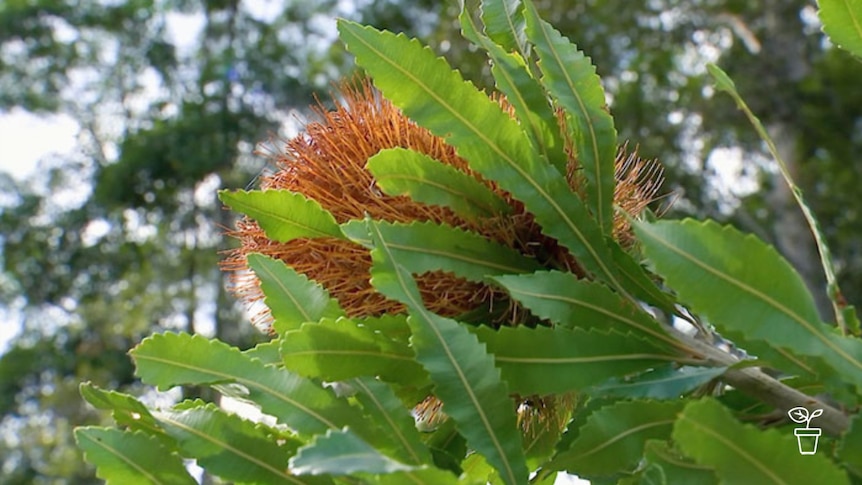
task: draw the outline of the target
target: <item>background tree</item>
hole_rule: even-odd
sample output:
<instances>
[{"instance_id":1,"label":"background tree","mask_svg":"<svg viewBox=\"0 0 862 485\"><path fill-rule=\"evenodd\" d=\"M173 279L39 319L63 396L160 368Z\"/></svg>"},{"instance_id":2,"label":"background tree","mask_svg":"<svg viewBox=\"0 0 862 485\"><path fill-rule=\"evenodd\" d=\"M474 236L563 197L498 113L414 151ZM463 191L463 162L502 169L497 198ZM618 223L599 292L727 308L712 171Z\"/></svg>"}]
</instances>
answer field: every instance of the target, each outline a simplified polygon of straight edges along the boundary
<instances>
[{"instance_id":1,"label":"background tree","mask_svg":"<svg viewBox=\"0 0 862 485\"><path fill-rule=\"evenodd\" d=\"M3 175L2 239L2 300L8 318L23 321L23 330L0 360L0 386L3 392L0 450L3 483L51 482L56 480L93 481L92 470L84 466L71 441L71 428L96 418L77 396L77 383L84 380L121 387L133 386L127 349L155 328L187 329L246 346L257 334L246 322L227 293L218 265L218 250L227 247L222 231L232 223L215 198L216 188L249 185L266 164L251 155L258 141L287 136L289 126L313 101L312 92L329 90L329 84L342 76L343 53L335 47L334 15L363 19L378 15L393 28L406 28L431 8L428 1L403 9L321 2L286 1L273 6L262 2L93 2L73 7L57 1L6 2L0 9L0 111L17 108L41 114L68 114L80 125L79 150L65 158L46 158L31 179L20 182Z\"/></svg>"}]
</instances>

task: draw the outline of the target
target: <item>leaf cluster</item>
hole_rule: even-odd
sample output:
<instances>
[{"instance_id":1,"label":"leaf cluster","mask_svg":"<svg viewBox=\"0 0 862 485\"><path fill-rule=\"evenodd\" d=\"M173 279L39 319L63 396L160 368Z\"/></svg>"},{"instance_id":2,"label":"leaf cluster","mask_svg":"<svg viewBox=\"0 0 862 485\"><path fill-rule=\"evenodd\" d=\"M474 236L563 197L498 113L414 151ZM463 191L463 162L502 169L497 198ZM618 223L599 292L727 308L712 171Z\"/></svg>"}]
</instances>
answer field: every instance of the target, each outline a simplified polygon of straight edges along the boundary
<instances>
[{"instance_id":1,"label":"leaf cluster","mask_svg":"<svg viewBox=\"0 0 862 485\"><path fill-rule=\"evenodd\" d=\"M862 343L854 310L841 305L834 290L837 326L822 321L800 276L775 250L759 239L713 221L654 221L625 214L638 244L625 248L613 238L615 176L616 130L591 59L538 15L532 1L486 0L479 11L464 6L460 20L464 35L489 55L496 86L512 110L475 87L429 49L408 37L340 20L340 37L383 95L419 125L446 141L469 164L469 174L405 147L381 152L367 161L381 191L444 207L469 220L511 211L508 200L477 181L488 180L525 208L547 235L576 259L579 271L551 266L474 232L436 222L389 222L368 217L341 222L311 197L283 190L221 192L222 201L255 221L271 241L286 242L302 238L332 238L365 247L371 257L371 284L378 293L403 305L403 313L353 317L324 287L277 259L255 253L247 256L274 319L272 340L244 352L217 340L181 333L153 334L131 351L139 379L162 390L181 385L207 386L256 407L264 417L252 421L200 400L184 401L168 409L150 409L132 396L83 384L80 392L94 407L111 411L118 428L78 428L75 439L107 483L191 483L182 460L194 460L212 474L237 483L552 483L557 472L567 472L604 483L852 483L861 481L857 408L862 391ZM442 316L427 309L415 276L438 270L495 287L534 318L501 326L487 315ZM803 405L814 408L808 416L821 418L826 435L818 456L800 456L792 430L774 419ZM716 83L750 113L727 76L715 67ZM571 157L578 163L579 191L566 181ZM823 264L828 273L829 252L822 246ZM741 351L723 351L727 339ZM678 329L684 324L694 329L694 337ZM827 395L836 407L812 395Z\"/></svg>"}]
</instances>

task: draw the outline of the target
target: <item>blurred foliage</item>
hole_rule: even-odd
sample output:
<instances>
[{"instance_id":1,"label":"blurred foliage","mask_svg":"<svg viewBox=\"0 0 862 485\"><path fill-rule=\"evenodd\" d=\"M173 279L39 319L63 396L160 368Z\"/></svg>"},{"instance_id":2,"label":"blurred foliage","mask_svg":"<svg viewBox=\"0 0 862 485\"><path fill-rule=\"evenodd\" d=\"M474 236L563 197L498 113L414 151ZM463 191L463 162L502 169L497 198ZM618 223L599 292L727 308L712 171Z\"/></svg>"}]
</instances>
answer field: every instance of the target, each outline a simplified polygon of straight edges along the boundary
<instances>
[{"instance_id":1,"label":"blurred foliage","mask_svg":"<svg viewBox=\"0 0 862 485\"><path fill-rule=\"evenodd\" d=\"M221 339L242 346L251 343L253 333L224 290L215 252L227 244L219 233L233 223L215 201L215 187L245 187L265 168L265 161L252 155L256 142L290 135L287 123L352 67L335 37L333 17L341 16L422 38L481 85L491 79L483 57L457 38L457 1L307 1L262 2L172 0L168 1L68 2L53 0L6 0L0 4L0 113L17 107L37 113L69 115L80 124L80 150L66 157L45 159L33 179L22 182L0 175L0 246L0 297L4 318L25 321L23 330L0 360L5 417L0 425L1 483L93 480L75 452L64 447L71 434L60 429L95 419L64 384L89 379L104 387L128 384L128 363L120 355L152 327L194 329L197 323L212 322ZM823 225L839 266L839 279L850 302L862 305L862 234L857 230L862 204L854 192L862 179L862 104L858 87L862 64L826 45L814 15L814 1L654 0L637 3L620 0L537 1L540 13L597 60L622 140L630 140L644 158L660 158L668 168L668 188L676 192L671 210L728 220L775 243L780 249L809 257L815 269L802 274L819 290L822 283L810 245L783 217L794 210L761 167L765 151L741 115L727 99L715 98L703 65L716 58L765 124L785 133L784 147L793 154L791 165ZM750 194L722 187L708 156L720 147L741 147L746 175L761 184ZM53 407L60 395L75 411L61 417ZM90 359L85 349L98 349L99 359Z\"/></svg>"}]
</instances>

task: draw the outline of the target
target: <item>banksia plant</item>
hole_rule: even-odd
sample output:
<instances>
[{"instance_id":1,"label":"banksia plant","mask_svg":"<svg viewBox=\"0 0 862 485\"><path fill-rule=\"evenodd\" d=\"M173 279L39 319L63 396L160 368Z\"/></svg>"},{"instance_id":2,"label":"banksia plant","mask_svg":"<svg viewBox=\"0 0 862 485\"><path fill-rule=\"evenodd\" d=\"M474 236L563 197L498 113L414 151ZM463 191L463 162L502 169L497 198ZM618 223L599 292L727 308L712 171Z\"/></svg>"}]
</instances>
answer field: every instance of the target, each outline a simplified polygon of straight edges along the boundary
<instances>
[{"instance_id":1,"label":"banksia plant","mask_svg":"<svg viewBox=\"0 0 862 485\"><path fill-rule=\"evenodd\" d=\"M149 409L132 397L82 385L82 395L97 407L112 410L120 428L81 428L75 432L80 445L105 478L119 482L142 473L165 483L188 483L181 459L194 459L211 474L239 483L552 484L558 471L609 482L718 483L849 483L848 473L858 474L862 431L849 425L862 388L862 345L854 310L840 305L840 292L832 280L838 331L820 321L811 297L795 270L768 244L711 221L654 221L642 215L661 183L661 168L622 148L591 59L539 17L532 2L486 1L477 19L465 8L460 17L464 36L488 54L498 92L484 93L415 39L339 20L340 37L368 77L340 87L334 109L318 108L318 118L274 156L275 172L263 178L260 190L220 192L221 201L244 216L231 233L240 243L223 261L234 293L256 313L252 320L273 339L245 352L202 336L168 333L151 336L131 351L140 379L155 386L204 385L257 406L269 419L251 421L199 400L182 402L166 410ZM798 457L792 433L773 418L799 406L817 407L828 445L823 457ZM712 67L719 86L747 109L724 73ZM715 344L727 338L748 352L727 353ZM805 393L813 389L837 407Z\"/></svg>"}]
</instances>

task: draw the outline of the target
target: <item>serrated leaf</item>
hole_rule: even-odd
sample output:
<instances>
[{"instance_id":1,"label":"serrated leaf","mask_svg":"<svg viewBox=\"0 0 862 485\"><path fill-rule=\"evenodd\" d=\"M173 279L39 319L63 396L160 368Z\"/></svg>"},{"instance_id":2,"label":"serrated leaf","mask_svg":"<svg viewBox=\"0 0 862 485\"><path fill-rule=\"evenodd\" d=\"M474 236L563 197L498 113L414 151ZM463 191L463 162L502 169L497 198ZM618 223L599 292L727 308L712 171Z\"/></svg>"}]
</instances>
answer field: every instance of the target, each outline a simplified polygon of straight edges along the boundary
<instances>
[{"instance_id":1,"label":"serrated leaf","mask_svg":"<svg viewBox=\"0 0 862 485\"><path fill-rule=\"evenodd\" d=\"M448 271L466 279L480 282L485 281L487 276L533 272L541 267L538 262L521 254L516 250L491 241L475 233L431 222L395 223L380 221L371 222L387 241L388 247L398 262L412 273L418 274L438 270ZM372 247L366 223L362 221L352 221L342 226L344 233L353 240L368 247Z\"/></svg>"},{"instance_id":2,"label":"serrated leaf","mask_svg":"<svg viewBox=\"0 0 862 485\"><path fill-rule=\"evenodd\" d=\"M114 391L109 391L101 389L91 383L87 382L80 385L79 390L83 398L97 409L112 411L112 416L118 425L127 427L136 431L142 431L162 439L163 431L146 406L130 395Z\"/></svg>"},{"instance_id":3,"label":"serrated leaf","mask_svg":"<svg viewBox=\"0 0 862 485\"><path fill-rule=\"evenodd\" d=\"M320 285L310 280L304 275L298 273L281 261L258 253L251 253L247 257L249 267L254 271L260 281L261 288L265 296L264 302L269 308L274 319L273 328L280 334L297 329L303 322L315 322L324 317L337 318L345 315L337 301L329 296L328 292Z\"/></svg>"},{"instance_id":4,"label":"serrated leaf","mask_svg":"<svg viewBox=\"0 0 862 485\"><path fill-rule=\"evenodd\" d=\"M564 109L570 123L578 160L587 181L586 189L590 207L604 232L610 234L613 222L612 206L615 181L616 135L613 119L608 110L601 82L590 60L572 43L549 24L540 18L532 2L527 0L525 11L528 38L534 45L539 57L539 67L543 74L542 81L560 107Z\"/></svg>"},{"instance_id":5,"label":"serrated leaf","mask_svg":"<svg viewBox=\"0 0 862 485\"><path fill-rule=\"evenodd\" d=\"M510 213L511 209L504 199L474 177L417 151L401 148L383 149L367 160L367 168L373 175L378 186L388 195L408 195L417 202L447 207L461 216L472 219Z\"/></svg>"},{"instance_id":6,"label":"serrated leaf","mask_svg":"<svg viewBox=\"0 0 862 485\"><path fill-rule=\"evenodd\" d=\"M198 335L166 333L150 336L130 352L137 366L136 373L145 383L164 389L179 385L203 385L221 383L236 383L247 389L247 394L239 396L258 404L263 412L274 416L282 423L302 434L315 434L349 425L356 429L363 429L363 419L358 409L351 406L344 400L335 397L330 390L322 388L313 382L280 368L266 365L217 340L210 340Z\"/></svg>"},{"instance_id":7,"label":"serrated leaf","mask_svg":"<svg viewBox=\"0 0 862 485\"><path fill-rule=\"evenodd\" d=\"M631 398L671 399L676 399L718 377L725 372L726 367L698 367L686 366L679 368L674 364L667 364L630 378L613 378L599 385L586 390L591 395Z\"/></svg>"},{"instance_id":8,"label":"serrated leaf","mask_svg":"<svg viewBox=\"0 0 862 485\"><path fill-rule=\"evenodd\" d=\"M670 484L687 484L710 485L718 483L718 479L712 469L695 463L680 454L676 450L671 448L667 441L651 440L646 443L644 454L644 458L647 465L655 465L661 468L664 478L664 483Z\"/></svg>"},{"instance_id":9,"label":"serrated leaf","mask_svg":"<svg viewBox=\"0 0 862 485\"><path fill-rule=\"evenodd\" d=\"M615 403L601 408L590 415L569 448L559 453L549 464L550 469L567 471L583 477L610 475L634 469L643 454L644 446L647 440L654 439L665 440L669 438L677 415L683 408L685 401L661 401L635 400Z\"/></svg>"},{"instance_id":10,"label":"serrated leaf","mask_svg":"<svg viewBox=\"0 0 862 485\"><path fill-rule=\"evenodd\" d=\"M630 332L652 342L660 342L668 348L684 349L681 344L667 334L657 321L641 309L636 307L604 286L596 283L580 279L572 273L555 271L548 271L522 275L508 275L491 278L505 289L510 296L522 304L538 317L548 320L554 324L569 328L616 330L622 333Z\"/></svg>"},{"instance_id":11,"label":"serrated leaf","mask_svg":"<svg viewBox=\"0 0 862 485\"><path fill-rule=\"evenodd\" d=\"M703 399L688 404L680 415L673 432L673 438L685 453L699 463L713 468L723 483L796 484L826 483L839 485L849 483L847 476L826 458L817 454L804 456L799 453L795 437L791 434L783 434L774 429L764 430L738 422L724 406L712 399Z\"/></svg>"},{"instance_id":12,"label":"serrated leaf","mask_svg":"<svg viewBox=\"0 0 862 485\"><path fill-rule=\"evenodd\" d=\"M296 484L313 483L303 478L291 475L287 468L290 455L287 449L278 445L260 426L234 415L228 414L212 404L204 404L199 401L193 406L175 411L166 411L155 413L167 432L177 440L184 456L196 459L198 464L212 474L224 479L245 483L289 483ZM326 479L317 483L327 483Z\"/></svg>"},{"instance_id":13,"label":"serrated leaf","mask_svg":"<svg viewBox=\"0 0 862 485\"><path fill-rule=\"evenodd\" d=\"M504 49L509 51L526 52L526 42L524 8L520 0L482 0L481 7L481 16L487 36Z\"/></svg>"},{"instance_id":14,"label":"serrated leaf","mask_svg":"<svg viewBox=\"0 0 862 485\"><path fill-rule=\"evenodd\" d=\"M823 29L829 37L831 42L862 59L862 0L818 0L819 9L818 14L823 25Z\"/></svg>"},{"instance_id":15,"label":"serrated leaf","mask_svg":"<svg viewBox=\"0 0 862 485\"><path fill-rule=\"evenodd\" d=\"M842 461L844 466L859 479L862 479L862 417L857 414L853 419L850 427L844 434L841 439L840 445L838 446L837 455Z\"/></svg>"},{"instance_id":16,"label":"serrated leaf","mask_svg":"<svg viewBox=\"0 0 862 485\"><path fill-rule=\"evenodd\" d=\"M410 410L406 408L388 385L369 377L361 377L347 381L358 393L354 396L372 420L380 425L381 431L389 436L389 441L395 446L390 450L385 450L391 456L406 464L414 466L420 466L432 463L432 458L430 452L421 439Z\"/></svg>"},{"instance_id":17,"label":"serrated leaf","mask_svg":"<svg viewBox=\"0 0 862 485\"><path fill-rule=\"evenodd\" d=\"M723 227L712 221L700 222L688 219L683 221L666 221L649 224L636 221L633 226L648 256L668 285L677 291L679 298L697 312L706 316L721 333L733 333L733 338L764 342L775 348L797 355L818 357L833 367L846 381L862 388L862 341L842 337L834 333L832 328L820 322L814 301L800 276L772 247L750 235L746 235L729 226ZM745 341L735 341L739 345L745 349Z\"/></svg>"},{"instance_id":18,"label":"serrated leaf","mask_svg":"<svg viewBox=\"0 0 862 485\"><path fill-rule=\"evenodd\" d=\"M412 470L414 467L401 463L381 453L373 447L358 437L348 429L338 431L334 430L327 431L325 435L318 436L308 445L300 449L296 455L290 459L290 468L296 473L303 475L352 475L358 473L381 474Z\"/></svg>"},{"instance_id":19,"label":"serrated leaf","mask_svg":"<svg viewBox=\"0 0 862 485\"><path fill-rule=\"evenodd\" d=\"M602 231L581 200L572 192L563 176L535 150L518 123L506 114L498 104L467 82L442 59L416 41L406 37L341 20L338 25L342 40L356 57L357 63L371 75L377 88L412 119L435 134L445 138L469 164L472 169L522 201L546 234L555 238L575 256L585 269L624 293L611 264L611 259Z\"/></svg>"},{"instance_id":20,"label":"serrated leaf","mask_svg":"<svg viewBox=\"0 0 862 485\"><path fill-rule=\"evenodd\" d=\"M344 239L332 214L321 207L319 203L301 194L285 190L270 190L260 191L232 191L223 190L219 192L220 200L234 210L242 213L255 220L264 231L270 240L284 242L303 237L331 237Z\"/></svg>"},{"instance_id":21,"label":"serrated leaf","mask_svg":"<svg viewBox=\"0 0 862 485\"><path fill-rule=\"evenodd\" d=\"M673 296L661 290L650 277L645 269L636 260L614 241L610 240L609 245L620 281L629 292L637 298L664 311L670 315L678 313Z\"/></svg>"},{"instance_id":22,"label":"serrated leaf","mask_svg":"<svg viewBox=\"0 0 862 485\"><path fill-rule=\"evenodd\" d=\"M184 484L193 485L197 482L188 474L179 456L170 452L156 439L141 432L133 431L123 431L111 428L87 427L79 427L74 430L76 444L84 453L85 460L96 467L96 475L110 485L143 485L162 484L167 485Z\"/></svg>"},{"instance_id":23,"label":"serrated leaf","mask_svg":"<svg viewBox=\"0 0 862 485\"><path fill-rule=\"evenodd\" d=\"M669 354L643 340L629 334L592 330L541 327L531 328L523 326L503 327L498 330L483 326L475 328L473 332L487 347L508 386L510 391L522 395L540 395L560 393L583 389L605 381L610 378L643 371L678 358L673 354Z\"/></svg>"},{"instance_id":24,"label":"serrated leaf","mask_svg":"<svg viewBox=\"0 0 862 485\"><path fill-rule=\"evenodd\" d=\"M257 344L255 347L248 349L242 352L245 355L251 358L259 360L263 363L269 365L277 365L281 364L282 360L279 350L280 344L281 343L280 339L273 339L273 340Z\"/></svg>"},{"instance_id":25,"label":"serrated leaf","mask_svg":"<svg viewBox=\"0 0 862 485\"><path fill-rule=\"evenodd\" d=\"M737 91L733 82L727 74L716 65L709 63L706 68L716 81L716 88L729 94L744 113L773 156L783 178L801 211L813 235L827 283L827 295L830 299L838 326L844 334L858 322L851 320L849 324L845 316L846 302L841 292L835 272L833 260L824 234L815 215L803 197L801 188L796 185L791 174L776 145L761 122L754 114Z\"/></svg>"},{"instance_id":26,"label":"serrated leaf","mask_svg":"<svg viewBox=\"0 0 862 485\"><path fill-rule=\"evenodd\" d=\"M500 46L480 33L472 18L470 10L466 5L462 5L460 20L462 32L467 39L486 50L492 62L491 72L497 87L506 97L507 101L511 104L519 121L535 147L560 173L566 173L568 161L556 116L543 87L530 73L523 58L517 54L507 52ZM523 22L523 11L520 16Z\"/></svg>"},{"instance_id":27,"label":"serrated leaf","mask_svg":"<svg viewBox=\"0 0 862 485\"><path fill-rule=\"evenodd\" d=\"M415 360L413 351L406 342L395 341L380 333L349 319L330 320L326 318L318 323L305 324L297 331L289 332L281 342L281 354L286 368L303 376L317 378L327 381L338 381L365 375L370 376L381 376L385 381L420 385L422 381L427 381L427 374Z\"/></svg>"},{"instance_id":28,"label":"serrated leaf","mask_svg":"<svg viewBox=\"0 0 862 485\"><path fill-rule=\"evenodd\" d=\"M512 485L522 483L527 480L527 471L514 411L507 388L494 365L493 357L487 353L483 345L466 329L453 320L431 313L423 306L418 287L409 272L399 264L378 225L369 222L368 226L375 248L372 252L372 285L383 294L405 304L411 313L408 322L412 331L412 343L418 360L426 369L435 385L435 394L444 404L445 411L457 424L459 430L473 449L480 453L500 472L503 482Z\"/></svg>"}]
</instances>

